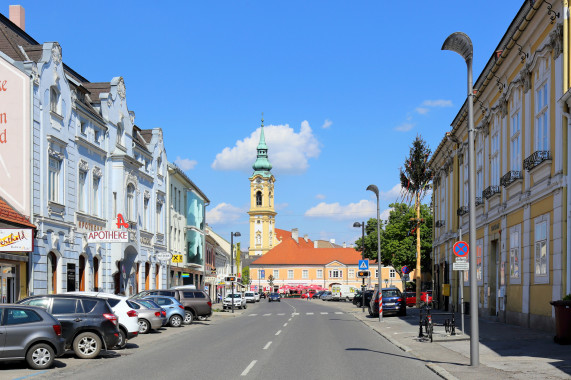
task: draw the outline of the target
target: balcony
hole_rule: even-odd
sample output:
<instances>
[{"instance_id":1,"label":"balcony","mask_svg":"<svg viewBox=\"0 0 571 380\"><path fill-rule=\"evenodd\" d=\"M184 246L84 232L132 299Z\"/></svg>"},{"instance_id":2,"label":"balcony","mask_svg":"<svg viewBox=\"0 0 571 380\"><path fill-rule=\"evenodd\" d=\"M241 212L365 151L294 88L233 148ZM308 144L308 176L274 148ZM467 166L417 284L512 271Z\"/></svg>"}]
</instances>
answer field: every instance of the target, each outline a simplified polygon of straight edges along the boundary
<instances>
[{"instance_id":1,"label":"balcony","mask_svg":"<svg viewBox=\"0 0 571 380\"><path fill-rule=\"evenodd\" d=\"M537 151L525 159L523 165L525 169L525 170L530 171L534 168L539 165L543 162L549 160L551 160L551 156L550 151Z\"/></svg>"},{"instance_id":2,"label":"balcony","mask_svg":"<svg viewBox=\"0 0 571 380\"><path fill-rule=\"evenodd\" d=\"M435 226L436 228L440 228L445 226L445 220L438 220L437 222L436 220Z\"/></svg>"},{"instance_id":3,"label":"balcony","mask_svg":"<svg viewBox=\"0 0 571 380\"><path fill-rule=\"evenodd\" d=\"M502 177L500 181L500 185L504 187L504 188L507 187L514 182L523 178L523 175L521 171L513 171L513 170L508 172L503 176Z\"/></svg>"},{"instance_id":4,"label":"balcony","mask_svg":"<svg viewBox=\"0 0 571 380\"><path fill-rule=\"evenodd\" d=\"M457 209L457 214L458 216L462 216L468 213L469 211L469 210L468 206L462 206Z\"/></svg>"},{"instance_id":5,"label":"balcony","mask_svg":"<svg viewBox=\"0 0 571 380\"><path fill-rule=\"evenodd\" d=\"M483 192L483 197L486 197L484 198L489 199L496 194L500 194L501 190L499 186L488 186Z\"/></svg>"},{"instance_id":6,"label":"balcony","mask_svg":"<svg viewBox=\"0 0 571 380\"><path fill-rule=\"evenodd\" d=\"M483 197L475 197L475 204L476 206L483 205L484 203Z\"/></svg>"}]
</instances>

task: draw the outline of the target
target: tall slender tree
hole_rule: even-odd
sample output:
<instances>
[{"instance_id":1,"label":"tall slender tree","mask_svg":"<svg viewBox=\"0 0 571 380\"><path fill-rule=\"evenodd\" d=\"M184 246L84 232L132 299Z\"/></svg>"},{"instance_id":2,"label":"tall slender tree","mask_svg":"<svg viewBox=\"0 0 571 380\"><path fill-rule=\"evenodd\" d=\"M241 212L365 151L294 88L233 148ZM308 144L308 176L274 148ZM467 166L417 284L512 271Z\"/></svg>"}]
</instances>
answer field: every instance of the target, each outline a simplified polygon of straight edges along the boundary
<instances>
[{"instance_id":1,"label":"tall slender tree","mask_svg":"<svg viewBox=\"0 0 571 380\"><path fill-rule=\"evenodd\" d=\"M416 283L416 297L417 307L420 303L421 279L421 249L420 226L422 220L420 217L420 209L421 201L424 197L429 189L432 178L432 173L428 165L428 161L431 151L426 142L418 134L410 149L409 157L405 159L404 168L400 168L400 182L406 196L411 203L414 198L416 213L416 218L412 218L416 225L417 245L417 251L415 277Z\"/></svg>"}]
</instances>

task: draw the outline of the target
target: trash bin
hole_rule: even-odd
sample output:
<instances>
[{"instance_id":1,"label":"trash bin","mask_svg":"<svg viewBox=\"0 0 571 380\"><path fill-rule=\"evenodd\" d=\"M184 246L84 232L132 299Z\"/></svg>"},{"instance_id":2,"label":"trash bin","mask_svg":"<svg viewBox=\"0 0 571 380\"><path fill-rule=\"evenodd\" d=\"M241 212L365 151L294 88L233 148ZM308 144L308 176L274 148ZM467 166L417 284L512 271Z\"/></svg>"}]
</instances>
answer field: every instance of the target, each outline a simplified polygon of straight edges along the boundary
<instances>
[{"instance_id":1,"label":"trash bin","mask_svg":"<svg viewBox=\"0 0 571 380\"><path fill-rule=\"evenodd\" d=\"M571 344L571 301L563 300L559 300L557 301L551 301L550 304L554 306L555 310L556 328L556 334L554 338L554 341L559 344Z\"/></svg>"}]
</instances>

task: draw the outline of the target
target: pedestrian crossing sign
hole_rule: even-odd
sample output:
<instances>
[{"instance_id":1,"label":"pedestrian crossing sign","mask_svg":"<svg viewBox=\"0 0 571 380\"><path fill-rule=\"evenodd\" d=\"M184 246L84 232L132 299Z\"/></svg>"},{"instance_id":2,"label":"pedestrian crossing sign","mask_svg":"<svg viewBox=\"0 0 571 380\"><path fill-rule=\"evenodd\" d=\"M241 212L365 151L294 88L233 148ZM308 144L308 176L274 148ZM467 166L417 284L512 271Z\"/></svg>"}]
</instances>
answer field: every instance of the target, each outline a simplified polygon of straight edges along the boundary
<instances>
[{"instance_id":1,"label":"pedestrian crossing sign","mask_svg":"<svg viewBox=\"0 0 571 380\"><path fill-rule=\"evenodd\" d=\"M359 270L368 270L369 268L369 260L367 259L363 260L359 260Z\"/></svg>"}]
</instances>

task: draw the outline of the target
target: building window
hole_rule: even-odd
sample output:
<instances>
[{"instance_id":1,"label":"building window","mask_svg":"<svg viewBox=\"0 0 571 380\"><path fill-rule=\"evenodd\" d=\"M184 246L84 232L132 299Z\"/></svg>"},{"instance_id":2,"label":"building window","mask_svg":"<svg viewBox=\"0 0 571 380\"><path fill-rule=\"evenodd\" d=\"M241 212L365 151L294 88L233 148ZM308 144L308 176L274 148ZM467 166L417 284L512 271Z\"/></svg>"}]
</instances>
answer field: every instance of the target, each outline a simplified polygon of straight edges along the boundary
<instances>
[{"instance_id":1,"label":"building window","mask_svg":"<svg viewBox=\"0 0 571 380\"><path fill-rule=\"evenodd\" d=\"M375 270L375 278L378 278L379 276L378 272L378 268L376 269Z\"/></svg>"},{"instance_id":2,"label":"building window","mask_svg":"<svg viewBox=\"0 0 571 380\"><path fill-rule=\"evenodd\" d=\"M49 201L56 202L60 203L60 179L61 161L55 158L50 157L49 160L48 186L48 197Z\"/></svg>"},{"instance_id":3,"label":"building window","mask_svg":"<svg viewBox=\"0 0 571 380\"><path fill-rule=\"evenodd\" d=\"M157 202L156 207L156 228L157 232L162 233L163 233L162 214L162 203Z\"/></svg>"},{"instance_id":4,"label":"building window","mask_svg":"<svg viewBox=\"0 0 571 380\"><path fill-rule=\"evenodd\" d=\"M318 269L316 275L316 276L318 279L322 279L323 277L323 271L322 269Z\"/></svg>"},{"instance_id":5,"label":"building window","mask_svg":"<svg viewBox=\"0 0 571 380\"><path fill-rule=\"evenodd\" d=\"M52 86L50 89L50 111L56 114L61 115L61 102L60 93L56 86Z\"/></svg>"},{"instance_id":6,"label":"building window","mask_svg":"<svg viewBox=\"0 0 571 380\"><path fill-rule=\"evenodd\" d=\"M510 161L511 171L521 171L521 135L520 114L521 102L520 97L520 93L521 89L516 89L513 96L512 103L512 109L514 110L511 117L510 150L511 150Z\"/></svg>"},{"instance_id":7,"label":"building window","mask_svg":"<svg viewBox=\"0 0 571 380\"><path fill-rule=\"evenodd\" d=\"M348 269L348 277L352 279L355 278L355 270L353 269Z\"/></svg>"},{"instance_id":8,"label":"building window","mask_svg":"<svg viewBox=\"0 0 571 380\"><path fill-rule=\"evenodd\" d=\"M256 245L259 246L261 245L261 234L258 232L256 235Z\"/></svg>"},{"instance_id":9,"label":"building window","mask_svg":"<svg viewBox=\"0 0 571 380\"><path fill-rule=\"evenodd\" d=\"M549 279L549 259L548 255L549 249L549 231L548 226L549 224L548 215L536 218L535 225L535 244L534 248L535 264L534 277L536 283L548 283Z\"/></svg>"},{"instance_id":10,"label":"building window","mask_svg":"<svg viewBox=\"0 0 571 380\"><path fill-rule=\"evenodd\" d=\"M519 280L520 278L520 238L519 227L514 227L510 229L510 277L513 281L514 279Z\"/></svg>"},{"instance_id":11,"label":"building window","mask_svg":"<svg viewBox=\"0 0 571 380\"><path fill-rule=\"evenodd\" d=\"M535 135L536 147L536 151L545 151L549 150L549 131L548 124L549 126L548 117L548 87L547 83L542 83L544 84L540 85L536 92L536 131Z\"/></svg>"},{"instance_id":12,"label":"building window","mask_svg":"<svg viewBox=\"0 0 571 380\"><path fill-rule=\"evenodd\" d=\"M273 270L273 275L274 279L279 279L279 270L275 270L277 269Z\"/></svg>"},{"instance_id":13,"label":"building window","mask_svg":"<svg viewBox=\"0 0 571 380\"><path fill-rule=\"evenodd\" d=\"M288 279L294 279L294 271L292 270L288 270Z\"/></svg>"},{"instance_id":14,"label":"building window","mask_svg":"<svg viewBox=\"0 0 571 380\"><path fill-rule=\"evenodd\" d=\"M492 133L491 142L491 173L490 184L493 186L499 186L499 181L501 176L500 172L499 163L499 126L499 115L495 115L493 119Z\"/></svg>"},{"instance_id":15,"label":"building window","mask_svg":"<svg viewBox=\"0 0 571 380\"><path fill-rule=\"evenodd\" d=\"M302 278L304 279L308 279L309 277L308 272L309 271L305 269L303 270L302 271Z\"/></svg>"},{"instance_id":16,"label":"building window","mask_svg":"<svg viewBox=\"0 0 571 380\"><path fill-rule=\"evenodd\" d=\"M87 172L80 170L79 173L79 187L78 192L79 202L79 207L80 211L85 212L87 212L86 185Z\"/></svg>"},{"instance_id":17,"label":"building window","mask_svg":"<svg viewBox=\"0 0 571 380\"><path fill-rule=\"evenodd\" d=\"M94 140L96 144L98 144L100 143L101 135L101 131L99 129L95 128L94 133Z\"/></svg>"},{"instance_id":18,"label":"building window","mask_svg":"<svg viewBox=\"0 0 571 380\"><path fill-rule=\"evenodd\" d=\"M47 288L48 294L53 294L57 293L57 258L53 252L49 252L47 256Z\"/></svg>"},{"instance_id":19,"label":"building window","mask_svg":"<svg viewBox=\"0 0 571 380\"><path fill-rule=\"evenodd\" d=\"M463 204L464 206L468 206L469 200L469 181L468 172L469 174L468 167L468 158L467 153L464 155L465 159L464 158L465 163L463 167L464 179Z\"/></svg>"},{"instance_id":20,"label":"building window","mask_svg":"<svg viewBox=\"0 0 571 380\"><path fill-rule=\"evenodd\" d=\"M145 198L144 201L144 209L143 224L143 228L147 230L149 230L149 198Z\"/></svg>"},{"instance_id":21,"label":"building window","mask_svg":"<svg viewBox=\"0 0 571 380\"><path fill-rule=\"evenodd\" d=\"M483 145L479 144L479 149L476 156L476 168L477 172L476 177L476 197L482 197L483 187L483 151L482 146Z\"/></svg>"},{"instance_id":22,"label":"building window","mask_svg":"<svg viewBox=\"0 0 571 380\"><path fill-rule=\"evenodd\" d=\"M394 268L390 268L389 273L389 278L391 279L395 279L396 277L396 272Z\"/></svg>"},{"instance_id":23,"label":"building window","mask_svg":"<svg viewBox=\"0 0 571 380\"><path fill-rule=\"evenodd\" d=\"M342 278L342 270L329 270L329 278Z\"/></svg>"},{"instance_id":24,"label":"building window","mask_svg":"<svg viewBox=\"0 0 571 380\"><path fill-rule=\"evenodd\" d=\"M265 274L264 270L260 269L258 271L258 279L262 279L266 276L264 276Z\"/></svg>"},{"instance_id":25,"label":"building window","mask_svg":"<svg viewBox=\"0 0 571 380\"><path fill-rule=\"evenodd\" d=\"M480 239L476 241L476 274L477 282L481 284L483 277L483 239Z\"/></svg>"},{"instance_id":26,"label":"building window","mask_svg":"<svg viewBox=\"0 0 571 380\"><path fill-rule=\"evenodd\" d=\"M118 123L117 126L117 144L122 145L123 145L123 136L124 132L122 123Z\"/></svg>"},{"instance_id":27,"label":"building window","mask_svg":"<svg viewBox=\"0 0 571 380\"><path fill-rule=\"evenodd\" d=\"M261 191L258 191L256 194L256 206L262 206L262 195Z\"/></svg>"},{"instance_id":28,"label":"building window","mask_svg":"<svg viewBox=\"0 0 571 380\"><path fill-rule=\"evenodd\" d=\"M126 212L128 220L133 221L135 221L135 188L133 184L129 184L127 187L126 208Z\"/></svg>"},{"instance_id":29,"label":"building window","mask_svg":"<svg viewBox=\"0 0 571 380\"><path fill-rule=\"evenodd\" d=\"M159 157L157 159L157 172L159 175L163 175L162 163L162 159L163 158Z\"/></svg>"},{"instance_id":30,"label":"building window","mask_svg":"<svg viewBox=\"0 0 571 380\"><path fill-rule=\"evenodd\" d=\"M99 211L100 205L100 193L99 189L100 179L101 178L95 177L93 179L93 187L92 191L93 197L93 214L97 216L100 216L100 209Z\"/></svg>"},{"instance_id":31,"label":"building window","mask_svg":"<svg viewBox=\"0 0 571 380\"><path fill-rule=\"evenodd\" d=\"M82 135L86 135L87 124L85 122L81 121L80 122L80 132Z\"/></svg>"}]
</instances>

